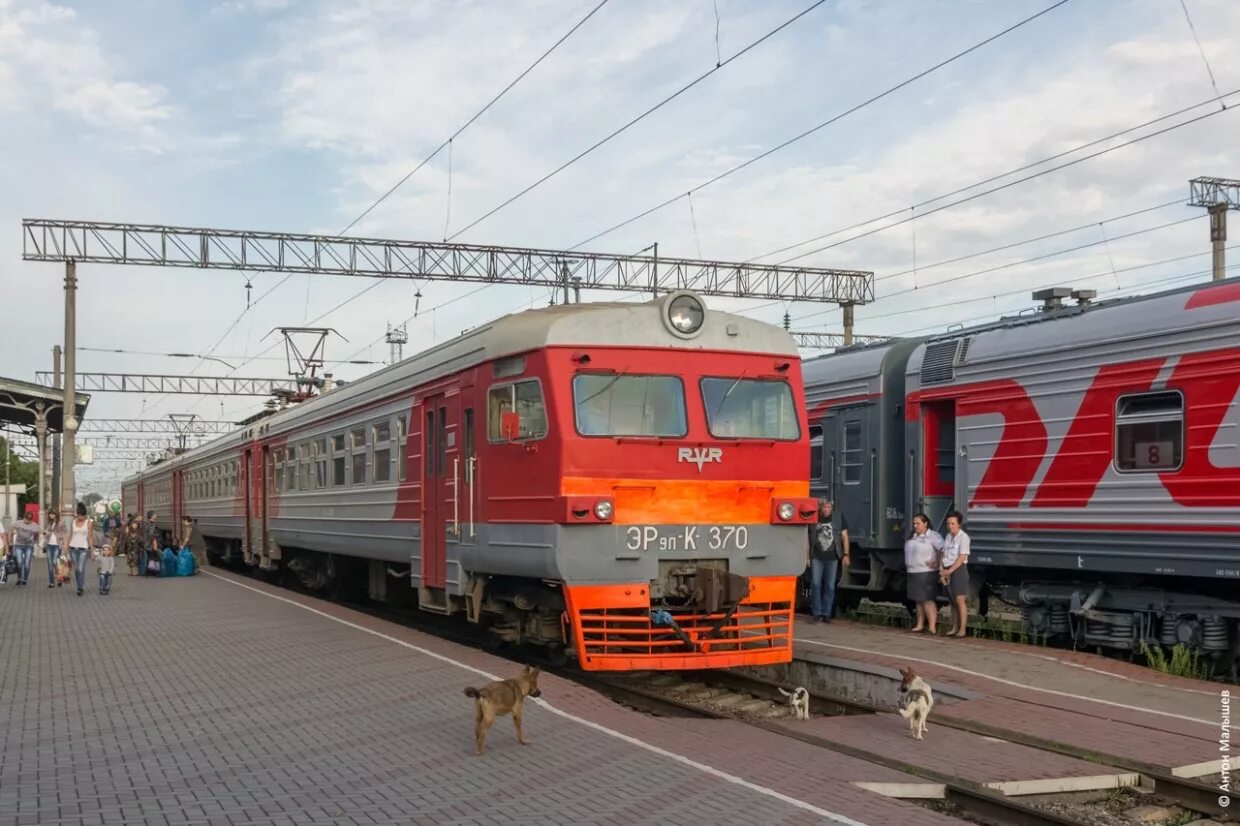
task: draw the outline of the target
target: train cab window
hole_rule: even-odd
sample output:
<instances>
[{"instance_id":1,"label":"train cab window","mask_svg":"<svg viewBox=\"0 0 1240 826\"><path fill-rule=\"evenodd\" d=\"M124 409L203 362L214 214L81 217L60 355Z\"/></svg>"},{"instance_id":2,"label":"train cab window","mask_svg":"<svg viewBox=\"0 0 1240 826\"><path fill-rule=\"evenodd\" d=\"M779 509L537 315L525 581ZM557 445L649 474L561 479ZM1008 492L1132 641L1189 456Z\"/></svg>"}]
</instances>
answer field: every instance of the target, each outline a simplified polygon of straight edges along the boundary
<instances>
[{"instance_id":1,"label":"train cab window","mask_svg":"<svg viewBox=\"0 0 1240 826\"><path fill-rule=\"evenodd\" d=\"M824 451L823 428L817 425L809 427L810 453L810 480L815 481L822 481L824 471Z\"/></svg>"},{"instance_id":2,"label":"train cab window","mask_svg":"<svg viewBox=\"0 0 1240 826\"><path fill-rule=\"evenodd\" d=\"M321 438L314 442L313 450L314 472L314 489L323 489L328 487L328 467L329 457L327 439Z\"/></svg>"},{"instance_id":3,"label":"train cab window","mask_svg":"<svg viewBox=\"0 0 1240 826\"><path fill-rule=\"evenodd\" d=\"M707 416L708 428L713 436L724 438L778 440L797 440L800 435L798 419L790 386L786 381L736 378L702 378L701 391Z\"/></svg>"},{"instance_id":4,"label":"train cab window","mask_svg":"<svg viewBox=\"0 0 1240 826\"><path fill-rule=\"evenodd\" d=\"M352 465L352 485L358 485L365 484L367 477L367 428L360 428L351 431Z\"/></svg>"},{"instance_id":5,"label":"train cab window","mask_svg":"<svg viewBox=\"0 0 1240 826\"><path fill-rule=\"evenodd\" d=\"M840 459L842 479L843 484L855 485L860 483L862 479L863 455L862 442L862 430L860 421L849 421L844 424L843 431L843 441Z\"/></svg>"},{"instance_id":6,"label":"train cab window","mask_svg":"<svg viewBox=\"0 0 1240 826\"><path fill-rule=\"evenodd\" d=\"M687 434L687 422L683 383L679 377L673 376L581 373L573 378L574 415L577 431L584 436L625 436L682 437Z\"/></svg>"},{"instance_id":7,"label":"train cab window","mask_svg":"<svg viewBox=\"0 0 1240 826\"><path fill-rule=\"evenodd\" d=\"M1178 470L1183 462L1184 420L1184 399L1179 391L1160 391L1122 396L1117 400L1115 430L1115 468L1123 472L1165 472Z\"/></svg>"},{"instance_id":8,"label":"train cab window","mask_svg":"<svg viewBox=\"0 0 1240 826\"><path fill-rule=\"evenodd\" d=\"M396 450L397 460L397 475L398 481L405 481L407 476L406 463L406 457L407 453L406 448L408 437L408 420L406 415L397 416L397 446Z\"/></svg>"},{"instance_id":9,"label":"train cab window","mask_svg":"<svg viewBox=\"0 0 1240 826\"><path fill-rule=\"evenodd\" d=\"M373 482L377 484L391 482L391 448L390 444L391 432L390 422L383 421L373 425L372 431L373 445Z\"/></svg>"},{"instance_id":10,"label":"train cab window","mask_svg":"<svg viewBox=\"0 0 1240 826\"><path fill-rule=\"evenodd\" d=\"M534 439L544 437L547 433L546 411L540 383L534 379L493 387L488 391L488 436L491 442L500 442L504 440L501 430L502 413L515 411L519 418L518 439Z\"/></svg>"},{"instance_id":11,"label":"train cab window","mask_svg":"<svg viewBox=\"0 0 1240 826\"><path fill-rule=\"evenodd\" d=\"M346 472L347 460L345 450L345 437L342 433L332 437L332 486L339 487L346 485Z\"/></svg>"}]
</instances>

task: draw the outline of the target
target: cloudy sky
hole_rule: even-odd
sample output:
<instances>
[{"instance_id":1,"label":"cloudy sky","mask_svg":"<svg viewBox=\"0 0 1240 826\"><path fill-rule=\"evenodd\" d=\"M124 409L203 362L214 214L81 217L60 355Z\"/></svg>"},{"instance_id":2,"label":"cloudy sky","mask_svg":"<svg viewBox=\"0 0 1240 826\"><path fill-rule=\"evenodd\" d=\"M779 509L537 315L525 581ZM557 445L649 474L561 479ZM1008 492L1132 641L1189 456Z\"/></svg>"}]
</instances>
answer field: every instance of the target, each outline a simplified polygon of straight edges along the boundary
<instances>
[{"instance_id":1,"label":"cloudy sky","mask_svg":"<svg viewBox=\"0 0 1240 826\"><path fill-rule=\"evenodd\" d=\"M715 184L705 182L1052 5L1053 0L828 0L559 175L484 220L477 219L668 95L812 5L814 0L611 0L452 144L434 159L351 230L368 236L568 248L671 198L666 207L589 242L589 250L634 252L657 240L662 255L800 263L874 270L878 299L857 312L857 332L908 335L1021 310L1033 288L1061 284L1095 288L1105 297L1208 279L1208 230L1203 212L1185 206L1189 177L1240 177L1240 115L1211 99L1240 89L1240 2L1186 0L1213 82L1178 0L1073 0ZM21 261L21 218L44 217L332 233L349 224L597 5L599 0L363 0L341 3L294 0L135 0L129 3L0 0L0 279L6 327L0 374L24 379L49 366L62 326L61 268ZM328 359L383 361L385 324L409 320L407 355L490 317L547 302L546 290L425 283L415 318L414 284L317 278L252 275L254 306L247 311L244 273L80 266L79 370L219 375L223 364L144 354L212 352L248 376L282 376L283 353L267 335L275 326L314 322L335 327L347 340L331 340ZM92 415L122 417L186 412L234 420L258 408L256 399L95 395ZM795 329L836 331L841 317L827 305L712 300L713 305L777 322L789 312ZM930 214L929 210L1195 118L1202 120ZM1006 177L1000 175L1176 112L1176 116ZM374 367L348 363L333 368L338 378L355 379ZM932 199L992 178L992 182L943 200Z\"/></svg>"}]
</instances>

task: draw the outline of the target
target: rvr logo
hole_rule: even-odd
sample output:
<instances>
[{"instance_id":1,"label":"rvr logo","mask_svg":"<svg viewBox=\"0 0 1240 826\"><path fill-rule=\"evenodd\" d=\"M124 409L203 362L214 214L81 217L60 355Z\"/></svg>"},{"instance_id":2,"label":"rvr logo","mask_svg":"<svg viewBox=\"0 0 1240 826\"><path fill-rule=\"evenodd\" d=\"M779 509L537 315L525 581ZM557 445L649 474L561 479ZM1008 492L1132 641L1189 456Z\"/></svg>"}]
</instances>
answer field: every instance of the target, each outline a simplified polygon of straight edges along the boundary
<instances>
[{"instance_id":1,"label":"rvr logo","mask_svg":"<svg viewBox=\"0 0 1240 826\"><path fill-rule=\"evenodd\" d=\"M722 462L722 448L689 448L678 448L678 462L686 462L695 463L700 474L706 463Z\"/></svg>"}]
</instances>

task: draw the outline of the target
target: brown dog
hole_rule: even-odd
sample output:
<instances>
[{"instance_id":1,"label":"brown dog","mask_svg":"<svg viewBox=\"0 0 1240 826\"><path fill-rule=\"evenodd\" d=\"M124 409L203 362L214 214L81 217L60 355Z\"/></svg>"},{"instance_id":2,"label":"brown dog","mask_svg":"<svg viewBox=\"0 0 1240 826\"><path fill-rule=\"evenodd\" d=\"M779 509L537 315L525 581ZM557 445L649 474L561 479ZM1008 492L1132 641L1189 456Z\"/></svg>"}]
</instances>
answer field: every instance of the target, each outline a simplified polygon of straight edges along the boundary
<instances>
[{"instance_id":1,"label":"brown dog","mask_svg":"<svg viewBox=\"0 0 1240 826\"><path fill-rule=\"evenodd\" d=\"M519 744L528 745L522 730L522 705L525 696L540 697L540 692L536 683L540 669L527 666L519 677L491 683L481 688L464 688L464 695L475 699L475 728L476 754L483 755L487 731L493 724L497 716L512 713Z\"/></svg>"}]
</instances>

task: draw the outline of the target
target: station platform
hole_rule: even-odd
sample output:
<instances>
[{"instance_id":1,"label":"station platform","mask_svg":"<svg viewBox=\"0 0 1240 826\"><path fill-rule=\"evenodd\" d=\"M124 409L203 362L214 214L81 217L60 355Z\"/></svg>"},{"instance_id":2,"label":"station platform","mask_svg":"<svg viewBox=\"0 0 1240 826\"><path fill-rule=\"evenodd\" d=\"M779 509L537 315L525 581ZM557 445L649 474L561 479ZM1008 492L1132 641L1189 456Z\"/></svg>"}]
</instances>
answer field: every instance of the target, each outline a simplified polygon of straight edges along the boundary
<instances>
[{"instance_id":1,"label":"station platform","mask_svg":"<svg viewBox=\"0 0 1240 826\"><path fill-rule=\"evenodd\" d=\"M947 638L841 620L819 625L799 618L796 627L795 658L834 672L865 673L898 681L898 669L911 666L936 691L936 705L931 718L958 720L982 731L1005 732L1063 745L1097 759L1118 758L1182 777L1201 777L1219 772L1220 693L1228 686L1171 676L1131 663L1080 652L973 638ZM862 725L830 719L821 721L843 739L852 736L847 725ZM1002 776L1015 753L997 754L989 772ZM955 741L965 732L948 732L941 725L935 736ZM969 746L982 755L994 749L975 743ZM1085 767L1063 767L1080 773Z\"/></svg>"},{"instance_id":2,"label":"station platform","mask_svg":"<svg viewBox=\"0 0 1240 826\"><path fill-rule=\"evenodd\" d=\"M539 679L544 699L527 701L524 726L530 746L519 746L509 719L497 720L482 758L473 754L473 707L461 689L517 673L514 663L363 614L210 568L193 578L144 579L118 575L110 596L59 589L0 586L0 811L12 824L606 824L680 823L745 824L957 824L951 817L859 787L916 782L912 776L731 721L657 718L627 710L587 688L549 675Z\"/></svg>"}]
</instances>

